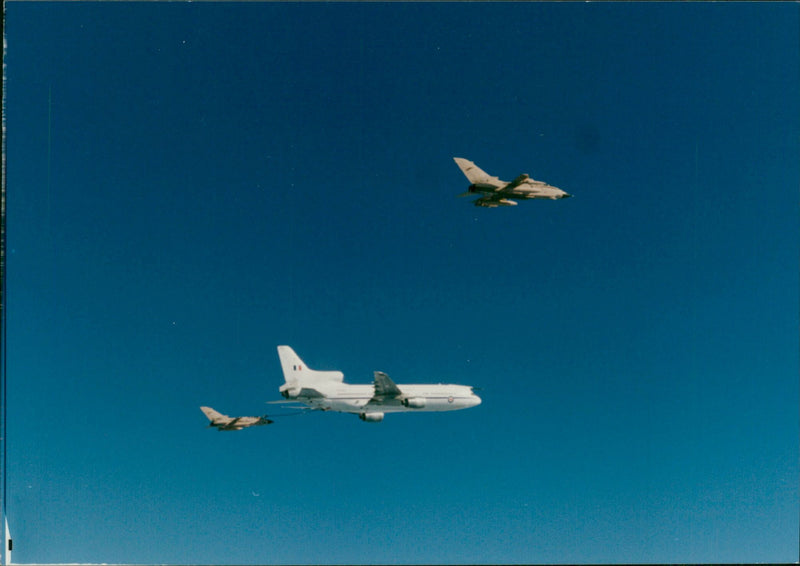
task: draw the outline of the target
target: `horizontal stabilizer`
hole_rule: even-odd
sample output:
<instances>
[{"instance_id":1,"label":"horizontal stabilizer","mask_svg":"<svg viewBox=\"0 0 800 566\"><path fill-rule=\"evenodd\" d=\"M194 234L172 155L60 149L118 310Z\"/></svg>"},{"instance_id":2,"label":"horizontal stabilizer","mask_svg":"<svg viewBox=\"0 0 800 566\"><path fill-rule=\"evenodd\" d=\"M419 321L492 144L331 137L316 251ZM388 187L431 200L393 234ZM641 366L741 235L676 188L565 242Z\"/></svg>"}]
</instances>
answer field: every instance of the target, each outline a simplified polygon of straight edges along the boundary
<instances>
[{"instance_id":1,"label":"horizontal stabilizer","mask_svg":"<svg viewBox=\"0 0 800 566\"><path fill-rule=\"evenodd\" d=\"M301 386L321 382L342 382L344 377L342 372L338 371L318 371L310 369L290 346L278 346L277 348L286 384L297 384Z\"/></svg>"}]
</instances>

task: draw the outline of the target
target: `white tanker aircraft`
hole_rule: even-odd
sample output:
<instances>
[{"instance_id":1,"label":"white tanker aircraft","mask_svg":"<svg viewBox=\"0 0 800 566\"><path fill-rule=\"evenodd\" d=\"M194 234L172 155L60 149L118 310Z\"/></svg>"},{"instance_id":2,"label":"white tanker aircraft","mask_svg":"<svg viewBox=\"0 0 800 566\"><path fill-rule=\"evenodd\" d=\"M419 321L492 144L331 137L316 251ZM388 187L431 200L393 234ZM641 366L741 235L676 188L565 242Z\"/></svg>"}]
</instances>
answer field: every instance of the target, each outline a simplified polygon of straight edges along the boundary
<instances>
[{"instance_id":1,"label":"white tanker aircraft","mask_svg":"<svg viewBox=\"0 0 800 566\"><path fill-rule=\"evenodd\" d=\"M449 411L474 407L482 402L470 386L445 384L397 385L383 372L375 371L372 385L356 385L343 383L343 373L339 371L318 371L310 369L289 346L277 346L285 382L279 389L282 396L289 401L300 402L314 409L358 414L360 420L368 422L379 422L383 420L385 413Z\"/></svg>"}]
</instances>

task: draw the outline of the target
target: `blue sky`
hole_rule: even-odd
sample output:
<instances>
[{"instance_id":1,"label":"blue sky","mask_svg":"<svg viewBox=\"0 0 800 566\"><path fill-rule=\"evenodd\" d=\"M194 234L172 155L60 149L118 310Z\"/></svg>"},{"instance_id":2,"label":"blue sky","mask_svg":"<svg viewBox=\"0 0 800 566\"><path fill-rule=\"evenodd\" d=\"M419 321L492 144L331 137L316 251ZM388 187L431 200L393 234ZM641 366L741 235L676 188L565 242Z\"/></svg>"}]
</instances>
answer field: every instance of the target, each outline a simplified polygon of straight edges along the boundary
<instances>
[{"instance_id":1,"label":"blue sky","mask_svg":"<svg viewBox=\"0 0 800 566\"><path fill-rule=\"evenodd\" d=\"M500 4L10 3L8 7L8 509L18 562L237 563L796 562L798 546L798 222L800 65L797 4ZM381 424L366 424L351 415L317 413L283 418L271 426L224 435L206 428L200 404L237 416L272 412L282 379L275 346L291 344L312 368L342 370L350 383L367 383L378 369L399 382L453 382L481 387L482 406L450 414L391 415ZM466 157L504 180L525 172L576 195L573 199L486 210L454 197L468 186L451 157Z\"/></svg>"}]
</instances>

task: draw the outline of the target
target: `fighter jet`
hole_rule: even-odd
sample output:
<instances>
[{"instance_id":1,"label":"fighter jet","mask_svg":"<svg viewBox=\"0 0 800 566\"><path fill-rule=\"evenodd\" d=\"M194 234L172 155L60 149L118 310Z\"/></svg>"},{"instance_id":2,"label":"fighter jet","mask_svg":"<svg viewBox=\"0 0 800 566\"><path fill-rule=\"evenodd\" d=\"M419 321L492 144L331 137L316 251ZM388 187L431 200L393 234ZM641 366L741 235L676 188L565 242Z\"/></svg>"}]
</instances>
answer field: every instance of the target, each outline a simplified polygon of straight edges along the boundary
<instances>
[{"instance_id":1,"label":"fighter jet","mask_svg":"<svg viewBox=\"0 0 800 566\"><path fill-rule=\"evenodd\" d=\"M473 202L475 206L491 208L502 206L517 206L517 202L506 197L514 197L522 200L533 199L556 199L567 198L572 196L564 191L541 181L532 180L528 174L523 174L510 182L502 181L497 177L489 175L470 161L464 158L454 157L455 162L471 183L467 191L458 196L484 195Z\"/></svg>"},{"instance_id":2,"label":"fighter jet","mask_svg":"<svg viewBox=\"0 0 800 566\"><path fill-rule=\"evenodd\" d=\"M262 417L229 417L220 413L209 407L201 406L200 409L210 421L209 427L215 427L220 431L225 431L240 430L247 427L264 425L273 423L273 421L266 418L266 416Z\"/></svg>"},{"instance_id":3,"label":"fighter jet","mask_svg":"<svg viewBox=\"0 0 800 566\"><path fill-rule=\"evenodd\" d=\"M285 382L279 389L282 396L289 401L302 403L314 409L357 414L363 422L381 422L387 412L422 412L445 411L469 408L480 404L481 400L470 386L437 384L423 385L397 385L383 372L375 371L373 383L369 385L353 385L344 383L342 371L318 371L310 369L289 346L277 346Z\"/></svg>"}]
</instances>

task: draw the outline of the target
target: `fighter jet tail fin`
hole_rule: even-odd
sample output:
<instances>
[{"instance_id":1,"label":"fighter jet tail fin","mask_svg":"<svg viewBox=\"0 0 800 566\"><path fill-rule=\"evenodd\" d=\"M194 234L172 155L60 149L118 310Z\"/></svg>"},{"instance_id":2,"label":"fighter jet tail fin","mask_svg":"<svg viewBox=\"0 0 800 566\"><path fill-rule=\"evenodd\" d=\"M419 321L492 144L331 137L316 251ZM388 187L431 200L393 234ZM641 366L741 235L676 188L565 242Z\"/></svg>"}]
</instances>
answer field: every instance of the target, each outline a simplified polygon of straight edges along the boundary
<instances>
[{"instance_id":1,"label":"fighter jet tail fin","mask_svg":"<svg viewBox=\"0 0 800 566\"><path fill-rule=\"evenodd\" d=\"M301 387L306 386L311 387L315 384L321 382L342 382L344 377L341 371L318 371L310 369L289 346L278 346L277 348L286 385L293 387Z\"/></svg>"},{"instance_id":2,"label":"fighter jet tail fin","mask_svg":"<svg viewBox=\"0 0 800 566\"><path fill-rule=\"evenodd\" d=\"M216 411L212 408L204 406L201 406L200 409L210 421L214 422L216 420L221 419L225 419L230 418Z\"/></svg>"},{"instance_id":3,"label":"fighter jet tail fin","mask_svg":"<svg viewBox=\"0 0 800 566\"><path fill-rule=\"evenodd\" d=\"M500 182L498 178L490 175L477 166L472 161L462 158L454 157L454 160L462 172L472 184L492 185L496 185Z\"/></svg>"}]
</instances>

